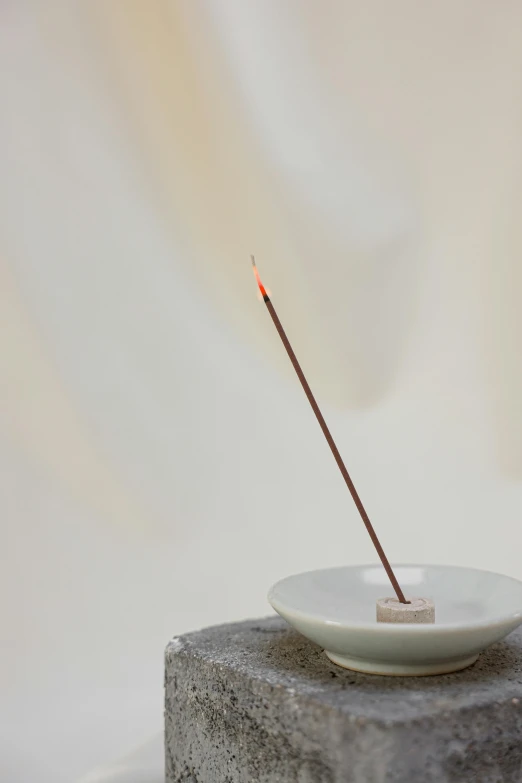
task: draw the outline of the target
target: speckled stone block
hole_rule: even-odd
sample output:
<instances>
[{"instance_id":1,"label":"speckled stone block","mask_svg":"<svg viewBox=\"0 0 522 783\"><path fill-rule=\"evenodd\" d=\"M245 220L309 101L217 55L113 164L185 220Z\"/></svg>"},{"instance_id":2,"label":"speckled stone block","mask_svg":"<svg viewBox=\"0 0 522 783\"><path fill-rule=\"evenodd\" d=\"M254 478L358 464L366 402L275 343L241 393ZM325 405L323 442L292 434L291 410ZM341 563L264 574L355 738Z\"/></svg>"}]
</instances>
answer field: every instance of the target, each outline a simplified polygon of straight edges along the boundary
<instances>
[{"instance_id":1,"label":"speckled stone block","mask_svg":"<svg viewBox=\"0 0 522 783\"><path fill-rule=\"evenodd\" d=\"M522 630L515 631L507 640L489 649L472 668L454 674L423 678L396 678L358 674L334 666L319 648L292 630L282 619L276 617L215 627L173 639L166 648L165 695L166 780L171 783L522 783Z\"/></svg>"}]
</instances>

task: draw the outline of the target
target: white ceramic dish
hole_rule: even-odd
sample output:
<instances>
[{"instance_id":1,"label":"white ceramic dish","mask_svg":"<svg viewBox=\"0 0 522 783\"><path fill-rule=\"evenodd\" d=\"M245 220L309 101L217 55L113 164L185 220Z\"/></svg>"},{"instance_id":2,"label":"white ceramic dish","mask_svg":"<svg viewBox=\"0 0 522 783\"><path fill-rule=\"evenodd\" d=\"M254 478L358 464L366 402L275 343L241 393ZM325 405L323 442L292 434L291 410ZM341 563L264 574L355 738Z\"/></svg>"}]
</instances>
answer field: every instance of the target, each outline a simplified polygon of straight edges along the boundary
<instances>
[{"instance_id":1,"label":"white ceramic dish","mask_svg":"<svg viewBox=\"0 0 522 783\"><path fill-rule=\"evenodd\" d=\"M522 623L522 582L504 575L463 567L427 565L410 565L394 566L394 571L406 596L431 598L435 603L435 625L424 625L376 623L376 600L394 594L383 567L374 566L351 566L313 571L288 577L275 584L269 592L268 599L274 609L298 631L324 648L329 658L335 663L346 668L373 674L412 676L448 673L465 668L475 662L480 652L503 638Z\"/></svg>"}]
</instances>

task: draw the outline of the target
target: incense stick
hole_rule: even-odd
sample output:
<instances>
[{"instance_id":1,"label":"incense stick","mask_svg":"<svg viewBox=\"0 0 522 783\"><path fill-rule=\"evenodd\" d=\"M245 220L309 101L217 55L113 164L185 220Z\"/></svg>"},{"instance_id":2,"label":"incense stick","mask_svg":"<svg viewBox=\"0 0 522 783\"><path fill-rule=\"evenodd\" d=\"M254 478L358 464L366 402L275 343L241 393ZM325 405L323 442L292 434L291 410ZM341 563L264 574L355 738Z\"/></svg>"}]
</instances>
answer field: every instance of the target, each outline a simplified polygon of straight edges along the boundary
<instances>
[{"instance_id":1,"label":"incense stick","mask_svg":"<svg viewBox=\"0 0 522 783\"><path fill-rule=\"evenodd\" d=\"M267 292L261 281L255 262L254 256L251 256L253 269L261 295L292 364L338 466L375 548L391 583L400 602L404 604L409 603L406 599L382 547L375 531L341 456L299 363Z\"/></svg>"}]
</instances>

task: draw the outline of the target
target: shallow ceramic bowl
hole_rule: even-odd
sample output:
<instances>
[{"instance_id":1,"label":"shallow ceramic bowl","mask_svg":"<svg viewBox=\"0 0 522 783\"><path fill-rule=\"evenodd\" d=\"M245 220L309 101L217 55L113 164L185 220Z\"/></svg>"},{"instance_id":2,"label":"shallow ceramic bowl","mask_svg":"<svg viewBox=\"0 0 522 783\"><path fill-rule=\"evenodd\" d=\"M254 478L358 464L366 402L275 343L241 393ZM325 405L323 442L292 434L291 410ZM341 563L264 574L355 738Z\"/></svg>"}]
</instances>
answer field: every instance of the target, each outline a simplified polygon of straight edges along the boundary
<instances>
[{"instance_id":1,"label":"shallow ceramic bowl","mask_svg":"<svg viewBox=\"0 0 522 783\"><path fill-rule=\"evenodd\" d=\"M351 566L313 571L288 577L275 584L270 590L268 599L275 610L303 635L322 646L333 662L346 668L374 674L412 676L450 673L472 665L484 649L503 638L522 623L522 582L504 575L463 567L427 565L406 565L394 567L395 574L406 596L431 598L435 603L435 624L389 624L376 622L376 599L394 595L383 567L375 566Z\"/></svg>"}]
</instances>

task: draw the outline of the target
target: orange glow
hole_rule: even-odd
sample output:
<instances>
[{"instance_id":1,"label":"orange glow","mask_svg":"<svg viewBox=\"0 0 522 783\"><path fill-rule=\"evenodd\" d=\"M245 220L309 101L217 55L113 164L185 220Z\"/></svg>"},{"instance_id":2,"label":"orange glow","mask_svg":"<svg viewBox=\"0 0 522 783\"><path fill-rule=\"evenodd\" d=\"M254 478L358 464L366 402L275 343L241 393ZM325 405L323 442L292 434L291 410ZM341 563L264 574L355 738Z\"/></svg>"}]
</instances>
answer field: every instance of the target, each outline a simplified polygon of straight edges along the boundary
<instances>
[{"instance_id":1,"label":"orange glow","mask_svg":"<svg viewBox=\"0 0 522 783\"><path fill-rule=\"evenodd\" d=\"M254 256L251 256L252 265L254 274L259 288L260 293L263 298L269 295L268 294L267 291L261 281L255 262Z\"/></svg>"}]
</instances>

